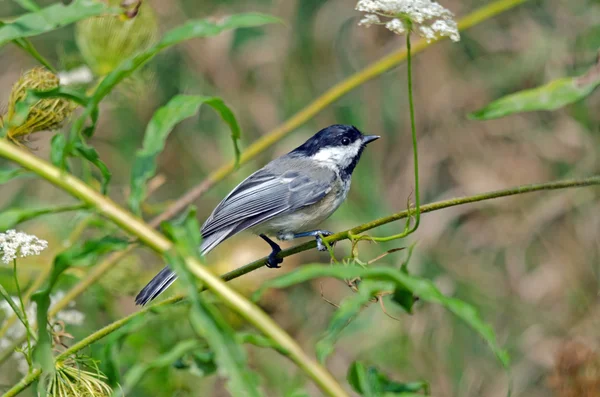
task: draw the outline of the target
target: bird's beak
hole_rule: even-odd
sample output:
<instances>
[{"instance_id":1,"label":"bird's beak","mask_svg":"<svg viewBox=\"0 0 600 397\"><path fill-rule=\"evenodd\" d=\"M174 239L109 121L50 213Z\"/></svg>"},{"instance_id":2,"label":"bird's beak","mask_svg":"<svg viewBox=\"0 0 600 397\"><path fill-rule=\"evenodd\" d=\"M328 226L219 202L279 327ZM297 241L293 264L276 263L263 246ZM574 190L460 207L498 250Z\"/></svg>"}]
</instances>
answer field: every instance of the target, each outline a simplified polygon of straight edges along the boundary
<instances>
[{"instance_id":1,"label":"bird's beak","mask_svg":"<svg viewBox=\"0 0 600 397\"><path fill-rule=\"evenodd\" d=\"M365 145L374 141L380 138L380 136L374 135L368 135L363 137L363 142Z\"/></svg>"}]
</instances>

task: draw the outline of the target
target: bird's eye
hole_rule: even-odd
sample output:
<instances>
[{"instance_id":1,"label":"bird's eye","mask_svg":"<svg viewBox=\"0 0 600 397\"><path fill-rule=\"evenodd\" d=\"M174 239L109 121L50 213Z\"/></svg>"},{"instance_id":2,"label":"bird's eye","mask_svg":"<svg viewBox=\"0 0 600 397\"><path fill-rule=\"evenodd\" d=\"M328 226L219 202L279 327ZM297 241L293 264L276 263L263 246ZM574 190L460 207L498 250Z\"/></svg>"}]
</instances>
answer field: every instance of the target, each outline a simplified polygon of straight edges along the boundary
<instances>
[{"instance_id":1,"label":"bird's eye","mask_svg":"<svg viewBox=\"0 0 600 397\"><path fill-rule=\"evenodd\" d=\"M346 137L344 137L341 141L342 144L346 146L350 144L350 139Z\"/></svg>"}]
</instances>

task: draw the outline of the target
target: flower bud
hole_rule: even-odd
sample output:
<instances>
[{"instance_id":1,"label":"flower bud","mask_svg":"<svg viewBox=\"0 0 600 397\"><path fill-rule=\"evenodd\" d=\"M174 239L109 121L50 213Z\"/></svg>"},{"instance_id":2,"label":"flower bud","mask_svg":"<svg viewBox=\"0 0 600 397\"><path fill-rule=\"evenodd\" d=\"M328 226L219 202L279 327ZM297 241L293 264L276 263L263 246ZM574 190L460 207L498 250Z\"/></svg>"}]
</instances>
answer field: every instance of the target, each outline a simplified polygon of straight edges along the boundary
<instances>
[{"instance_id":1,"label":"flower bud","mask_svg":"<svg viewBox=\"0 0 600 397\"><path fill-rule=\"evenodd\" d=\"M125 13L126 17L111 15L106 15L82 20L76 24L76 42L82 56L88 65L96 75L102 76L111 72L124 60L147 49L156 42L158 35L158 23L154 11L147 3L139 0L135 4L130 6ZM111 0L110 5L120 4Z\"/></svg>"},{"instance_id":2,"label":"flower bud","mask_svg":"<svg viewBox=\"0 0 600 397\"><path fill-rule=\"evenodd\" d=\"M9 128L7 134L8 138L14 141L21 140L30 134L41 131L56 129L60 127L65 119L69 117L77 105L69 100L61 98L50 98L42 99L30 106L29 111L25 120L21 122L17 119L20 115L17 114L17 102L25 100L28 90L45 91L59 87L59 77L42 67L37 67L24 73L13 87L9 97L8 109L6 114L0 121L0 127L5 125Z\"/></svg>"}]
</instances>

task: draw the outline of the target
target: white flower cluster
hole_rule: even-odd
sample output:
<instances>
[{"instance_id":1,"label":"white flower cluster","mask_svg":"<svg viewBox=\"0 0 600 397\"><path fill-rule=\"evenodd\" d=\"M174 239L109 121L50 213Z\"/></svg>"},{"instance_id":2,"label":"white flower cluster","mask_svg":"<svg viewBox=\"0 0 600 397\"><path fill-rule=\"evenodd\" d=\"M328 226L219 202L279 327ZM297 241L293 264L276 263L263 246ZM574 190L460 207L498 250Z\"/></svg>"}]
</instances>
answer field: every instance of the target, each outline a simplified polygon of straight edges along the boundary
<instances>
[{"instance_id":1,"label":"white flower cluster","mask_svg":"<svg viewBox=\"0 0 600 397\"><path fill-rule=\"evenodd\" d=\"M22 323L17 321L8 328L4 336L0 337L0 352L1 352L11 347L15 341L21 339L25 334L26 330ZM65 325L82 325L85 319L85 314L73 308L76 302L70 302L68 310L63 310L56 314L56 319L65 323ZM22 353L16 352L12 355L17 364L17 369L23 374L27 374L29 367ZM10 305L4 299L0 303L0 317L5 321L13 315L14 313ZM26 309L26 315L30 325L34 325L36 316L36 305L33 301ZM63 291L58 291L50 297L52 307L66 295ZM20 305L19 301L17 297L12 297L14 303L18 306ZM0 322L0 328L2 328L3 322Z\"/></svg>"},{"instance_id":2,"label":"white flower cluster","mask_svg":"<svg viewBox=\"0 0 600 397\"><path fill-rule=\"evenodd\" d=\"M4 233L0 233L0 251L2 254L2 262L8 264L18 257L24 257L28 256L39 255L48 245L47 241L39 239L35 236L13 230L9 230Z\"/></svg>"},{"instance_id":3,"label":"white flower cluster","mask_svg":"<svg viewBox=\"0 0 600 397\"><path fill-rule=\"evenodd\" d=\"M368 27L372 25L384 25L389 30L397 34L403 34L413 30L412 28L418 26L418 33L428 41L445 36L456 42L460 40L460 37L457 25L453 18L453 13L436 2L429 0L361 0L357 2L356 10L367 13L358 24ZM380 17L384 18L383 22Z\"/></svg>"}]
</instances>

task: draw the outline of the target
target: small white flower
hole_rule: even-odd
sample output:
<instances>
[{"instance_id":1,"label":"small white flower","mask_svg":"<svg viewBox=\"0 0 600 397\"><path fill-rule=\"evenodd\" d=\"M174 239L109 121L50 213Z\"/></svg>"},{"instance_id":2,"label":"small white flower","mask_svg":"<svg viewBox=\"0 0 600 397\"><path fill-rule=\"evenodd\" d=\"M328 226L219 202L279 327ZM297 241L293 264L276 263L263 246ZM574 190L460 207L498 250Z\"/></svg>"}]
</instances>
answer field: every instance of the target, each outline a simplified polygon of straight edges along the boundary
<instances>
[{"instance_id":1,"label":"small white flower","mask_svg":"<svg viewBox=\"0 0 600 397\"><path fill-rule=\"evenodd\" d=\"M416 31L428 41L441 37L446 36L455 42L460 40L457 23L453 20L454 15L448 10L435 1L429 0L359 0L356 6L356 10L367 13L359 23L359 25L363 25L368 27L375 24L384 24L387 29L397 34L403 34L412 30L417 25L423 25ZM390 18L390 20L381 22L380 17Z\"/></svg>"},{"instance_id":2,"label":"small white flower","mask_svg":"<svg viewBox=\"0 0 600 397\"><path fill-rule=\"evenodd\" d=\"M363 25L367 27L368 27L375 24L379 24L381 23L380 19L377 15L371 14L367 14L359 21L359 25Z\"/></svg>"},{"instance_id":3,"label":"small white flower","mask_svg":"<svg viewBox=\"0 0 600 397\"><path fill-rule=\"evenodd\" d=\"M39 239L35 236L13 230L9 230L4 233L0 233L0 250L2 253L2 262L8 264L18 257L24 257L28 256L39 255L48 245L47 241Z\"/></svg>"},{"instance_id":4,"label":"small white flower","mask_svg":"<svg viewBox=\"0 0 600 397\"><path fill-rule=\"evenodd\" d=\"M400 35L406 32L405 26L404 25L398 18L394 18L386 23L385 26L387 29L395 33Z\"/></svg>"}]
</instances>

